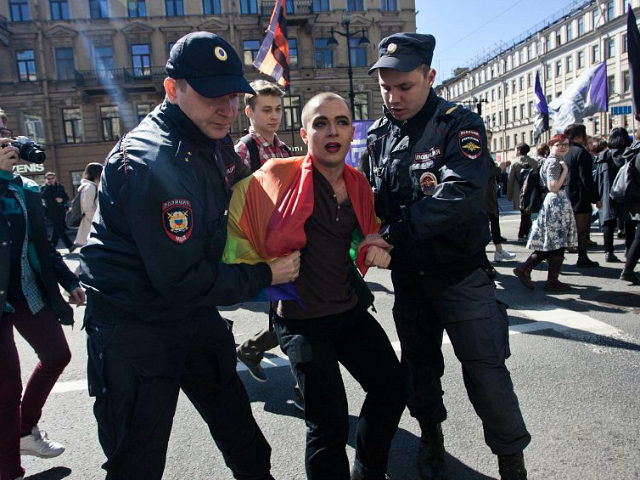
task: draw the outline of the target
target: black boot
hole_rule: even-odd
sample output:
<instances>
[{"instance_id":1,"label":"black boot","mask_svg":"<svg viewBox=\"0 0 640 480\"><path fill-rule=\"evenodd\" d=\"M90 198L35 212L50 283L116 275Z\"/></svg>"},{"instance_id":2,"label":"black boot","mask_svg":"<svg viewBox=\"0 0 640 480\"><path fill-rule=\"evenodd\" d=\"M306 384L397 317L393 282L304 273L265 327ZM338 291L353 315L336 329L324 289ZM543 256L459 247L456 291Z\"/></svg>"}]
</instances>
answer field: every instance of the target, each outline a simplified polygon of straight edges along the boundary
<instances>
[{"instance_id":1,"label":"black boot","mask_svg":"<svg viewBox=\"0 0 640 480\"><path fill-rule=\"evenodd\" d=\"M518 267L514 268L513 271L514 275L518 278L523 285L531 290L535 290L535 286L531 279L531 271L544 260L548 256L547 252L533 251L525 262Z\"/></svg>"},{"instance_id":2,"label":"black boot","mask_svg":"<svg viewBox=\"0 0 640 480\"><path fill-rule=\"evenodd\" d=\"M435 424L423 429L418 455L418 470L420 480L448 480L447 469L445 459L444 439L441 424Z\"/></svg>"},{"instance_id":3,"label":"black boot","mask_svg":"<svg viewBox=\"0 0 640 480\"><path fill-rule=\"evenodd\" d=\"M511 455L498 455L500 480L527 480L527 473L525 468L523 452Z\"/></svg>"},{"instance_id":4,"label":"black boot","mask_svg":"<svg viewBox=\"0 0 640 480\"><path fill-rule=\"evenodd\" d=\"M548 292L565 292L571 289L570 285L564 283L559 280L560 269L564 260L563 254L555 254L547 257L548 267L548 277L545 285L544 290Z\"/></svg>"}]
</instances>

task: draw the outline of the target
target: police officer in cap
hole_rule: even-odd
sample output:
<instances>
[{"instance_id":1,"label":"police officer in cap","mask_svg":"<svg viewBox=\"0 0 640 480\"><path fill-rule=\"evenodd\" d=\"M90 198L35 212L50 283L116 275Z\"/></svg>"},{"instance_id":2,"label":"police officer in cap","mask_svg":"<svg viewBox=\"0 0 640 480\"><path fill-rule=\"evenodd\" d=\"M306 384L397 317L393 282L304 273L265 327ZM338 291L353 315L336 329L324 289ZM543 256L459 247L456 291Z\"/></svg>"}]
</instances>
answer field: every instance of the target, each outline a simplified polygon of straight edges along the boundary
<instances>
[{"instance_id":1,"label":"police officer in cap","mask_svg":"<svg viewBox=\"0 0 640 480\"><path fill-rule=\"evenodd\" d=\"M209 32L195 32L182 37L172 48L166 67L168 75L164 82L166 99L133 130L122 138L107 157L99 191L98 205L90 240L82 250L82 281L89 293L84 323L88 332L89 393L96 398L94 407L100 442L108 460L103 466L109 480L161 480L179 390L184 392L201 414L235 479L270 480L270 448L253 417L246 392L236 372L235 344L231 331L215 307L252 299L263 287L296 279L300 263L298 252L266 264L248 265L219 264L226 240L227 212L231 186L250 172L236 154L228 131L237 115L240 95L254 92L244 78L242 64L234 49L222 38Z\"/></svg>"},{"instance_id":2,"label":"police officer in cap","mask_svg":"<svg viewBox=\"0 0 640 480\"><path fill-rule=\"evenodd\" d=\"M491 164L482 120L478 115L436 96L432 86L437 72L430 67L436 38L425 34L399 33L385 38L379 43L379 59L368 72L377 72L385 114L371 126L368 138L370 182L375 192L377 213L384 223L380 234L370 236L363 242L390 249L392 259L390 265L395 294L393 314L402 348L402 361L410 376L411 392L408 404L410 412L419 422L422 434L418 459L421 479L447 479L441 423L446 418L441 381L445 366L441 350L443 330L447 331L462 368L468 395L483 424L486 442L498 457L501 480L526 480L523 451L530 441L505 362L509 355L507 314L505 306L496 300L494 284L481 268L484 250L489 239L487 215L484 209L484 196Z\"/></svg>"}]
</instances>

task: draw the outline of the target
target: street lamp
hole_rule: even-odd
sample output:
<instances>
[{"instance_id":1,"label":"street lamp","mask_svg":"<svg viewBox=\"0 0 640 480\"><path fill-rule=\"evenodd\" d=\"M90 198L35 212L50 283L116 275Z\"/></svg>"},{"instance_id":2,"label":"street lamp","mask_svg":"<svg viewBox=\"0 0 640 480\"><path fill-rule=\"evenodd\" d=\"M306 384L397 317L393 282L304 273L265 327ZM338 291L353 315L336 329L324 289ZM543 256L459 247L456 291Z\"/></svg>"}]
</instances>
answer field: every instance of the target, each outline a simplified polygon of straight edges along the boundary
<instances>
[{"instance_id":1,"label":"street lamp","mask_svg":"<svg viewBox=\"0 0 640 480\"><path fill-rule=\"evenodd\" d=\"M346 38L348 50L348 67L349 89L350 106L351 106L352 115L355 115L355 95L353 85L353 74L351 56L351 37L356 35L360 35L360 38L358 42L358 47L370 45L370 43L365 34L365 29L363 28L355 32L350 31L351 16L349 12L346 12L343 17L343 25L345 25L346 32L342 32L331 27L331 37L326 44L333 49L337 48L338 43L335 38L334 34L340 35Z\"/></svg>"}]
</instances>

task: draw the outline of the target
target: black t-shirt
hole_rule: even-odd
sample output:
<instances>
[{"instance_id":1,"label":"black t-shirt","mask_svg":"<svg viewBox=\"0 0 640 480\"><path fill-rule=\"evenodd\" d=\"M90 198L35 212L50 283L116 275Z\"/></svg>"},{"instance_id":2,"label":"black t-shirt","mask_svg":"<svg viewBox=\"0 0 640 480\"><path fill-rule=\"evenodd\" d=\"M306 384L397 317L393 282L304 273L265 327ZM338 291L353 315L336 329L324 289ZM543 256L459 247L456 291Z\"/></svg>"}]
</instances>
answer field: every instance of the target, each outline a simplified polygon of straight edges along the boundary
<instances>
[{"instance_id":1,"label":"black t-shirt","mask_svg":"<svg viewBox=\"0 0 640 480\"><path fill-rule=\"evenodd\" d=\"M26 225L23 210L16 197L17 193L12 191L8 190L9 180L0 179L0 213L8 223L11 243L11 257L10 264L9 283L7 293L7 301L16 300L24 298L21 281L21 258L24 239L26 232Z\"/></svg>"}]
</instances>

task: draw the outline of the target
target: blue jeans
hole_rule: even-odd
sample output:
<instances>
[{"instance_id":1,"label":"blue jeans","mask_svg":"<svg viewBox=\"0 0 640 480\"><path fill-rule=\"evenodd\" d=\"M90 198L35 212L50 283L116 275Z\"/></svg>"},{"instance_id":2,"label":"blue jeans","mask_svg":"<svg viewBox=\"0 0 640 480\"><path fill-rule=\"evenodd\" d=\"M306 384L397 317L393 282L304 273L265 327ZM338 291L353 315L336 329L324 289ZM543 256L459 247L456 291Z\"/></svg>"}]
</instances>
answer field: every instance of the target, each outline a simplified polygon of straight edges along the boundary
<instances>
[{"instance_id":1,"label":"blue jeans","mask_svg":"<svg viewBox=\"0 0 640 480\"><path fill-rule=\"evenodd\" d=\"M395 353L383 329L364 308L357 306L347 312L318 318L299 320L276 317L274 325L282 349L288 356L305 398L305 421L307 426L306 471L309 480L348 480L350 476L347 456L345 451L349 427L348 405L339 365L343 365L367 393L356 427L356 454L355 467L363 478L374 480L382 479L386 470L389 448L405 406L407 395L407 385Z\"/></svg>"}]
</instances>

